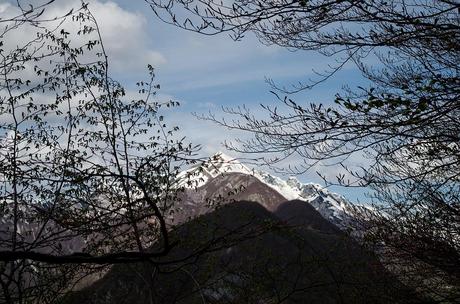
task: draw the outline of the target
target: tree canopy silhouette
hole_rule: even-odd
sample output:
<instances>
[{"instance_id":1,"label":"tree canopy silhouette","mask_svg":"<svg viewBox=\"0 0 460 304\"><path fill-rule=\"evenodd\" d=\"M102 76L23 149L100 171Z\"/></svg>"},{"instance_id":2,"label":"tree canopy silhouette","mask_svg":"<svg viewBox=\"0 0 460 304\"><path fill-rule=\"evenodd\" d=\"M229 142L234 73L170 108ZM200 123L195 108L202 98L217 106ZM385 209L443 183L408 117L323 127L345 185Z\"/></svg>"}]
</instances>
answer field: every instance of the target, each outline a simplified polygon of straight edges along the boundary
<instances>
[{"instance_id":1,"label":"tree canopy silhouette","mask_svg":"<svg viewBox=\"0 0 460 304\"><path fill-rule=\"evenodd\" d=\"M347 186L365 186L373 190L375 201L380 203L381 214L374 219L365 218L368 239L386 248L387 255L391 255L399 270L419 289L423 289L440 301L454 301L459 299L460 238L460 120L460 80L458 76L460 67L460 4L456 1L421 0L405 1L394 0L338 1L333 0L227 1L204 0L188 1L174 0L166 1L146 0L158 17L167 22L186 29L209 35L227 32L235 39L242 39L245 33L253 32L262 43L304 51L316 51L337 60L336 64L321 73L316 80L304 82L288 87L280 87L271 82L284 108L263 106L267 117L262 119L243 107L223 109L229 116L218 117L213 114L202 117L228 128L242 130L254 135L248 140L238 140L228 146L237 151L249 153L274 153L278 156L265 161L272 166L282 159L299 156L305 161L303 166L295 168L295 172L305 172L320 162L341 165L346 172L327 182ZM308 89L330 78L345 65L354 64L370 84L367 88L345 89L330 104L303 103L282 95ZM366 160L362 166L351 167L347 160L354 156Z\"/></svg>"},{"instance_id":2,"label":"tree canopy silhouette","mask_svg":"<svg viewBox=\"0 0 460 304\"><path fill-rule=\"evenodd\" d=\"M0 68L0 215L0 302L12 303L39 302L49 303L61 292L66 291L90 272L102 270L95 266L148 260L153 264L156 257L167 255L173 245L169 239L165 216L174 211L177 195L181 190L178 174L180 167L188 162L196 148L173 135L179 128L167 126L161 113L162 108L178 106L177 101L159 102L155 96L158 86L154 81L154 68L148 65L148 79L137 84L138 92L130 98L122 85L111 77L108 58L97 22L85 3L56 17L51 8L52 0L39 5L23 7L19 1L12 14L1 19ZM161 243L154 252L149 247L155 242Z\"/></svg>"}]
</instances>

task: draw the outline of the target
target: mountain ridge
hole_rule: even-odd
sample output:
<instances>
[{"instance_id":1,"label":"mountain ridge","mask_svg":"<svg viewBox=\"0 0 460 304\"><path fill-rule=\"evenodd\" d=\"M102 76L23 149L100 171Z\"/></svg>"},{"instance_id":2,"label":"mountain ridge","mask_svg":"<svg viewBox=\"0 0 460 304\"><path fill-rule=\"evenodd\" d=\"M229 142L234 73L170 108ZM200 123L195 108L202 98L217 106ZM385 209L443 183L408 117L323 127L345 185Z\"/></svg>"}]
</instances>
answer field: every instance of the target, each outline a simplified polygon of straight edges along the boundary
<instances>
[{"instance_id":1,"label":"mountain ridge","mask_svg":"<svg viewBox=\"0 0 460 304\"><path fill-rule=\"evenodd\" d=\"M202 164L190 168L182 172L179 177L189 177L189 184L181 184L189 189L200 189L213 179L221 177L226 174L237 173L252 176L284 197L285 201L298 200L306 202L313 206L322 216L337 226L342 229L348 229L350 223L354 221L356 212L372 212L371 208L366 206L353 204L340 194L335 193L316 183L301 183L297 178L292 176L285 180L259 169L251 169L236 159L221 152L217 152Z\"/></svg>"}]
</instances>

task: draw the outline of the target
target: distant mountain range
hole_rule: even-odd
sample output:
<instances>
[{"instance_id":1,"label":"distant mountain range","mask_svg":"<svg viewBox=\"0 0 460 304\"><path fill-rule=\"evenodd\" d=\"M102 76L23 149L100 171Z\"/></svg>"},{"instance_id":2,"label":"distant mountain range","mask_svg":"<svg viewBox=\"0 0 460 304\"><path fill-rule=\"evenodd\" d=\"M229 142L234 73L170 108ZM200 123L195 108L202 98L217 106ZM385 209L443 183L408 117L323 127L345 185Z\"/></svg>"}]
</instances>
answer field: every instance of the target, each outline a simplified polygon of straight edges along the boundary
<instances>
[{"instance_id":1,"label":"distant mountain range","mask_svg":"<svg viewBox=\"0 0 460 304\"><path fill-rule=\"evenodd\" d=\"M355 207L341 196L333 193L316 184L302 184L293 177L285 181L264 172L251 169L221 153L212 157L203 165L190 168L181 174L188 182L175 213L167 219L171 230L171 240L179 242L167 256L159 260L159 264L141 263L114 266L102 279L83 289L69 294L62 302L66 304L87 303L99 304L118 303L253 303L257 304L286 303L421 303L420 299L388 272L375 255L361 247L358 242L342 230L353 217Z\"/></svg>"},{"instance_id":2,"label":"distant mountain range","mask_svg":"<svg viewBox=\"0 0 460 304\"><path fill-rule=\"evenodd\" d=\"M211 157L203 164L197 165L181 173L179 177L187 177L188 184L181 184L189 188L184 199L188 214L201 214L207 210L203 205L203 200L224 202L227 201L239 201L243 200L259 202L271 212L283 201L295 200L304 201L312 206L326 219L341 229L346 229L354 218L356 213L364 214L373 212L371 207L353 204L340 195L332 192L318 184L312 183L303 184L296 177L290 177L285 180L263 171L249 168L234 158L219 152ZM189 208L198 210L190 212ZM261 184L269 187L263 187Z\"/></svg>"},{"instance_id":3,"label":"distant mountain range","mask_svg":"<svg viewBox=\"0 0 460 304\"><path fill-rule=\"evenodd\" d=\"M317 184L303 184L294 178L284 180L262 171L250 169L241 163L219 152L204 163L190 168L180 174L186 190L181 193L174 213L167 216L171 241L178 244L167 255L154 263L147 262L115 265L100 278L90 278L84 288L69 293L57 302L64 304L91 303L95 304L150 303L211 303L215 304L240 303L269 304L274 303L420 303L420 299L388 272L373 252L369 252L344 231L354 219L355 210L372 211L365 207L355 206L339 195L331 192ZM79 239L65 247L69 250L84 246ZM154 244L149 250L156 250L158 245Z\"/></svg>"}]
</instances>

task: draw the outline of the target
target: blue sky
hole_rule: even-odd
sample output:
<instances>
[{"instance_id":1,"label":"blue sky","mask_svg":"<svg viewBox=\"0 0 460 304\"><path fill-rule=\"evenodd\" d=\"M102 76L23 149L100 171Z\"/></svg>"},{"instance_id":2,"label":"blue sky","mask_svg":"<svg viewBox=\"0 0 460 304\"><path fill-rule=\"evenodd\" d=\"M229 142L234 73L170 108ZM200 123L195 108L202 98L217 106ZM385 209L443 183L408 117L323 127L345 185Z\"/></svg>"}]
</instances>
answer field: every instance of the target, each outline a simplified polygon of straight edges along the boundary
<instances>
[{"instance_id":1,"label":"blue sky","mask_svg":"<svg viewBox=\"0 0 460 304\"><path fill-rule=\"evenodd\" d=\"M210 110L219 114L221 106L233 106L244 105L257 110L258 104L273 104L277 101L270 92L270 87L265 81L265 77L270 77L277 83L287 85L315 77L312 70L322 71L335 60L310 52L294 52L278 47L261 45L254 36L248 35L240 42L233 41L226 35L206 36L186 31L160 22L143 0L114 0L110 1L98 0L88 0L92 13L96 16L102 31L103 40L108 52L113 76L122 82L129 89L133 89L136 82L145 78L147 74L146 64L152 64L156 69L157 81L161 86L158 98L178 100L183 106L166 114L170 124L177 124L182 129L182 133L194 143L201 144L203 155L209 155L224 149L221 144L224 140L232 140L235 136L242 137L247 135L227 131L210 123L196 120L191 112L206 113ZM353 87L363 82L358 71L351 65L346 67L331 79L310 91L302 92L291 97L300 102L330 102L346 83ZM65 11L70 7L78 5L79 0L59 0L53 5L56 12ZM354 200L359 199L363 200L362 191L341 189L337 191ZM313 171L297 178L304 182L319 182L320 180ZM330 176L334 176L337 168L317 168ZM0 11L7 10L5 2L0 5ZM225 151L229 155L239 157L240 155ZM35 4L42 1L29 1Z\"/></svg>"}]
</instances>

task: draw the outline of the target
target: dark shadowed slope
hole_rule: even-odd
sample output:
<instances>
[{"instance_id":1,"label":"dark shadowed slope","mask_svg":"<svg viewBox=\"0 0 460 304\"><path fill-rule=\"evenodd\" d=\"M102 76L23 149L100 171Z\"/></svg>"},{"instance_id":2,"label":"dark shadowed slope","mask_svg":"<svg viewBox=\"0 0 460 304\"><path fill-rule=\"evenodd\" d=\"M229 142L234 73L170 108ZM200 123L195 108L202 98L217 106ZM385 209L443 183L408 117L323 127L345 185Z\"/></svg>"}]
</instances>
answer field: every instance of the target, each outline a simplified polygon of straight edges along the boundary
<instances>
[{"instance_id":1,"label":"dark shadowed slope","mask_svg":"<svg viewBox=\"0 0 460 304\"><path fill-rule=\"evenodd\" d=\"M323 218L315 209L315 208L308 203L298 200L281 203L275 211L275 215L286 223L293 226L299 226L305 229L315 230L320 231L325 233L336 234L340 234L340 229L333 224L329 221Z\"/></svg>"},{"instance_id":2,"label":"dark shadowed slope","mask_svg":"<svg viewBox=\"0 0 460 304\"><path fill-rule=\"evenodd\" d=\"M373 256L363 251L334 227L324 222L322 217L311 206L304 208L297 202L289 202L282 205L274 215L258 203L250 202L234 202L177 227L171 235L181 242L163 262L168 263L157 268L148 263L115 266L105 277L91 286L67 297L65 303L278 303L410 303L407 293L395 288L399 285L392 280Z\"/></svg>"}]
</instances>

